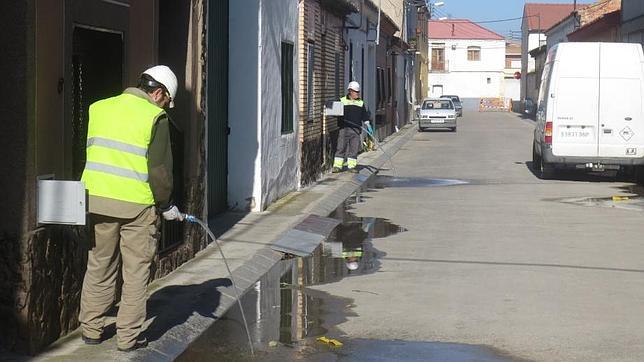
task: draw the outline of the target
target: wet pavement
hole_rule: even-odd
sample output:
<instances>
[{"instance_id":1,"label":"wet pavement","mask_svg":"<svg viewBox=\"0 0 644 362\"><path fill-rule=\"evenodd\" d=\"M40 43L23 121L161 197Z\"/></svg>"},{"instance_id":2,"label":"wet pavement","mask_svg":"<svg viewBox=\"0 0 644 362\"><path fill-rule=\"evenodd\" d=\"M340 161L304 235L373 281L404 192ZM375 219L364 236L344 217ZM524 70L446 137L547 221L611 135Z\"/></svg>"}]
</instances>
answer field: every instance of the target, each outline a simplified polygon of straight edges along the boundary
<instances>
[{"instance_id":1,"label":"wet pavement","mask_svg":"<svg viewBox=\"0 0 644 362\"><path fill-rule=\"evenodd\" d=\"M468 181L453 179L430 178L418 177L410 177L394 176L378 175L371 184L374 188L379 189L387 187L417 188L430 187L438 187L464 185L469 184Z\"/></svg>"},{"instance_id":2,"label":"wet pavement","mask_svg":"<svg viewBox=\"0 0 644 362\"><path fill-rule=\"evenodd\" d=\"M380 265L379 259L387 255L374 246L375 241L407 230L382 218L368 217L356 217L351 211L354 204L364 202L365 191L353 195L330 216L342 221L327 240L310 257L285 259L275 266L247 293L242 297L242 303L249 325L249 329L256 355L251 355L242 320L238 307L232 309L189 348L178 360L183 361L208 361L216 354L218 360L242 361L247 360L278 361L302 359L316 361L354 360L361 361L385 360L430 361L468 360L487 361L504 361L509 360L500 353L488 347L461 344L417 341L356 339L347 338L336 326L349 318L357 316L353 310L354 304L353 299L341 298L309 287L317 285L339 282L345 278L377 272ZM337 347L316 340L322 336L339 340L344 345ZM374 293L354 288L355 293Z\"/></svg>"},{"instance_id":3,"label":"wet pavement","mask_svg":"<svg viewBox=\"0 0 644 362\"><path fill-rule=\"evenodd\" d=\"M275 266L241 300L249 325L249 330L255 353L251 355L239 309L235 307L203 334L177 361L209 361L216 355L219 361L279 361L296 360L319 361L483 361L517 361L504 353L488 346L438 342L352 338L345 335L337 326L351 318L359 317L354 310L354 299L339 297L311 288L313 286L340 282L344 279L377 272L380 266L380 259L387 256L373 245L378 240L407 230L382 218L355 216L351 211L355 204L364 202L368 198L369 188L355 194L329 216L342 221L327 240L310 257L285 259ZM426 184L449 186L456 183L440 181L455 181L431 179ZM412 187L417 187L421 180L411 180L401 179ZM338 346L317 339L323 337L342 343ZM353 289L354 293L378 294L367 290ZM383 177L370 186L382 185ZM383 179L391 184L400 180Z\"/></svg>"}]
</instances>

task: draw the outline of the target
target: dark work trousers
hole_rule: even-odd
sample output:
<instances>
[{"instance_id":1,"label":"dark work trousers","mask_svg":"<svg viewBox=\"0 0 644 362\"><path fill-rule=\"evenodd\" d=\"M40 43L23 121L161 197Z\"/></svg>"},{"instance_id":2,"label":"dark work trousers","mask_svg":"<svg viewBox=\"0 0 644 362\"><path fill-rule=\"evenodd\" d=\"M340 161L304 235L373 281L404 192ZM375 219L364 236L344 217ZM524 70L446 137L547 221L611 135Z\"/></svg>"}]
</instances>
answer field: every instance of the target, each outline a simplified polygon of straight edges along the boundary
<instances>
[{"instance_id":1,"label":"dark work trousers","mask_svg":"<svg viewBox=\"0 0 644 362\"><path fill-rule=\"evenodd\" d=\"M337 148L334 160L334 167L337 167L341 168L345 158L347 159L348 168L354 168L357 164L357 157L361 142L361 130L356 128L344 127L339 130Z\"/></svg>"}]
</instances>

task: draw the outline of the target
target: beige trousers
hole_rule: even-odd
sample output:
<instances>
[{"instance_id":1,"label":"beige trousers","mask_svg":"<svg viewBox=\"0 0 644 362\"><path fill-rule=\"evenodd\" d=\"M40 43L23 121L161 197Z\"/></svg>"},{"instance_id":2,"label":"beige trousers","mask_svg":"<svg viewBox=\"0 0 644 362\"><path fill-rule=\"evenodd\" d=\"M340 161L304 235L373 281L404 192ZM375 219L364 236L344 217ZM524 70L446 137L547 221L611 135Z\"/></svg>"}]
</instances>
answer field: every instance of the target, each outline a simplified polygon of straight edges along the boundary
<instances>
[{"instance_id":1,"label":"beige trousers","mask_svg":"<svg viewBox=\"0 0 644 362\"><path fill-rule=\"evenodd\" d=\"M128 348L134 345L146 316L146 291L150 276L150 267L157 250L157 228L158 218L154 205L142 211L135 219L123 219L95 214L89 216L94 233L93 244L88 256L87 270L84 278L81 299L81 305L79 318L83 335L90 338L100 338L105 324L105 315L115 301L115 286L120 263L122 263L123 288L116 321L117 335L117 344L119 348Z\"/></svg>"}]
</instances>

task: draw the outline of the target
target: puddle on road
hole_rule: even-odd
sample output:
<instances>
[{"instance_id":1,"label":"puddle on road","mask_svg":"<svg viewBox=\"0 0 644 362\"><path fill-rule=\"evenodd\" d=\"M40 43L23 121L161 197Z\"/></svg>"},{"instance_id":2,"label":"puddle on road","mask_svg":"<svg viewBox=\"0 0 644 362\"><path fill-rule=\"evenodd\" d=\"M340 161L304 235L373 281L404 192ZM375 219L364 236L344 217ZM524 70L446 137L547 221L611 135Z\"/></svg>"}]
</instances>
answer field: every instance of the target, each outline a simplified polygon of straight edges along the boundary
<instances>
[{"instance_id":1,"label":"puddle on road","mask_svg":"<svg viewBox=\"0 0 644 362\"><path fill-rule=\"evenodd\" d=\"M335 282L344 278L376 272L380 266L379 258L386 255L373 246L373 240L386 237L407 230L384 219L371 217L358 217L348 211L353 203L361 202L362 194L356 194L329 216L343 221L325 242L309 257L283 260L275 266L242 297L242 303L257 356L251 358L241 317L237 306L233 307L230 311L194 342L188 350L177 359L181 361L210 361L216 356L216 360L269 360L280 361L306 358L335 360L346 355L346 349L336 350L317 341L316 336L343 339L336 327L352 316L353 300L334 296L327 293L307 288L313 285Z\"/></svg>"},{"instance_id":2,"label":"puddle on road","mask_svg":"<svg viewBox=\"0 0 644 362\"><path fill-rule=\"evenodd\" d=\"M398 177L378 175L372 183L368 186L378 189L390 187L397 188L416 188L431 187L452 186L469 184L469 182L461 180L455 179L428 178L414 177Z\"/></svg>"},{"instance_id":3,"label":"puddle on road","mask_svg":"<svg viewBox=\"0 0 644 362\"><path fill-rule=\"evenodd\" d=\"M585 198L569 198L549 200L549 201L553 201L580 206L593 207L614 208L635 211L644 211L644 197L636 196L617 195L612 197L596 198L589 197Z\"/></svg>"},{"instance_id":4,"label":"puddle on road","mask_svg":"<svg viewBox=\"0 0 644 362\"><path fill-rule=\"evenodd\" d=\"M363 193L356 193L329 216L343 221L326 240L310 257L281 260L241 298L256 355L250 356L246 334L237 304L202 335L176 361L289 361L296 360L319 361L337 361L341 360L360 361L461 361L465 360L488 361L515 361L492 347L451 343L416 341L355 339L348 338L337 326L357 316L353 299L334 296L325 292L309 288L310 286L339 281L343 279L376 272L380 267L379 259L386 255L374 246L377 240L407 230L384 219L369 217L358 217L349 211L354 203L363 202ZM343 344L340 348L316 341L320 336L336 339ZM370 293L367 291L353 290L357 293Z\"/></svg>"}]
</instances>

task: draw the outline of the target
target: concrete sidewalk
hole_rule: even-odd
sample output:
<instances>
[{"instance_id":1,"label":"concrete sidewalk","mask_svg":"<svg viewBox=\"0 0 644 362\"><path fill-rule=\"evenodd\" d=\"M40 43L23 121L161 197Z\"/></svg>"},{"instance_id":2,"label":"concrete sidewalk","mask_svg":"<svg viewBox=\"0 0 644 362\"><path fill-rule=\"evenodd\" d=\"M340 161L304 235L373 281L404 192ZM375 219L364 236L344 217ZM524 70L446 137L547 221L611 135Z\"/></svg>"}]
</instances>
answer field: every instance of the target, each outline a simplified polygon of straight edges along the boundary
<instances>
[{"instance_id":1,"label":"concrete sidewalk","mask_svg":"<svg viewBox=\"0 0 644 362\"><path fill-rule=\"evenodd\" d=\"M117 352L114 334L114 319L110 320L106 332L108 339L98 346L88 346L81 342L79 329L54 343L48 350L36 357L36 361L77 361L82 360L113 361L173 360L183 352L191 342L207 329L236 302L236 294L231 285L226 268L215 243L211 243L194 258L164 278L155 281L149 286L148 315L145 325L149 346L144 349L130 353ZM381 167L389 168L388 154L393 156L411 137L416 131L415 124L409 124L385 140L382 145L387 154L377 150L360 155L359 164L363 166L360 173L329 174L313 186L290 194L274 203L264 212L244 215L228 213L215 219L215 224L233 221L235 225L218 238L231 269L241 295L251 287L282 258L282 254L271 250L270 245L310 215L327 216L374 175Z\"/></svg>"}]
</instances>

